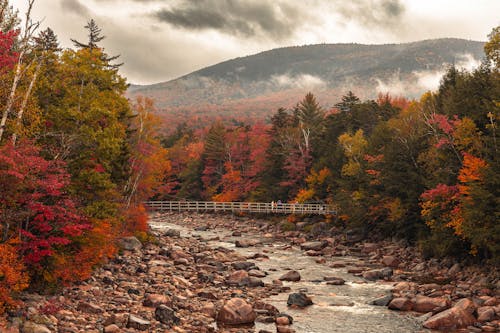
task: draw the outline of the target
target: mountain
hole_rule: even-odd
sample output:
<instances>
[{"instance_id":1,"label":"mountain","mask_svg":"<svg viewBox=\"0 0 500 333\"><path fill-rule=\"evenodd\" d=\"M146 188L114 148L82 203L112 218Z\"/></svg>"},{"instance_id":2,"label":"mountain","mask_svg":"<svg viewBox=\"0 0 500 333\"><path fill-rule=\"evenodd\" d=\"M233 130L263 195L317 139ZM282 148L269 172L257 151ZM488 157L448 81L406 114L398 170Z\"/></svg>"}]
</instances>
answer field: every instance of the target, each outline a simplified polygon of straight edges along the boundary
<instances>
[{"instance_id":1,"label":"mountain","mask_svg":"<svg viewBox=\"0 0 500 333\"><path fill-rule=\"evenodd\" d=\"M130 86L128 93L131 98L137 95L143 95L153 98L161 114L175 122L216 116L255 119L267 118L279 107L292 107L309 91L313 92L324 107L328 109L350 90L363 99L375 98L379 92L389 92L393 95L402 95L408 97L417 97L427 90L436 88L442 75L450 64L468 68L479 63L483 56L483 42L446 38L399 44L372 45L352 44L321 44L280 48L230 60L199 70L170 81L144 86Z\"/></svg>"}]
</instances>

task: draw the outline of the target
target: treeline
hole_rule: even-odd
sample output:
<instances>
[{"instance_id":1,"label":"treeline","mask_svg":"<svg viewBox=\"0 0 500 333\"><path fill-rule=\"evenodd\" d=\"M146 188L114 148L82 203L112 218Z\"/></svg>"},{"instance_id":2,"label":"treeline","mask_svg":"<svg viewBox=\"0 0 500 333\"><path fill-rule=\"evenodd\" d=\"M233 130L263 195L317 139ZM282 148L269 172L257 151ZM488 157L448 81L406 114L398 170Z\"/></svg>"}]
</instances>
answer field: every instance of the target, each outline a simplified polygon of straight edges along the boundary
<instances>
[{"instance_id":1,"label":"treeline","mask_svg":"<svg viewBox=\"0 0 500 333\"><path fill-rule=\"evenodd\" d=\"M330 110L324 110L311 92L291 110L280 109L273 115L270 125L235 126L217 122L204 130L194 129L187 125L179 126L176 132L163 140L172 166L162 198L227 201L253 201L324 202L337 206L339 213L333 222L366 235L397 236L418 243L425 254L435 256L474 256L479 259L497 262L500 258L499 192L500 184L498 150L498 122L500 114L500 78L499 73L500 31L498 27L493 30L485 47L486 58L479 68L471 72L450 67L442 79L438 91L424 94L419 100L413 101L381 95L378 100L362 101L350 92Z\"/></svg>"},{"instance_id":2,"label":"treeline","mask_svg":"<svg viewBox=\"0 0 500 333\"><path fill-rule=\"evenodd\" d=\"M147 238L147 215L141 204L160 183L169 167L165 152L155 137L157 121L150 113L153 109L151 101L139 98L132 106L124 96L127 86L124 78L119 75L115 57L109 56L99 44L104 37L93 19L87 23L88 42L74 41L75 48L62 50L53 31L49 28L38 33L38 23L31 21L30 14L32 0L23 24L7 0L0 0L0 273L0 312L15 304L14 295L27 287L36 290L50 291L68 283L88 278L94 266L115 254L117 237L133 234Z\"/></svg>"}]
</instances>

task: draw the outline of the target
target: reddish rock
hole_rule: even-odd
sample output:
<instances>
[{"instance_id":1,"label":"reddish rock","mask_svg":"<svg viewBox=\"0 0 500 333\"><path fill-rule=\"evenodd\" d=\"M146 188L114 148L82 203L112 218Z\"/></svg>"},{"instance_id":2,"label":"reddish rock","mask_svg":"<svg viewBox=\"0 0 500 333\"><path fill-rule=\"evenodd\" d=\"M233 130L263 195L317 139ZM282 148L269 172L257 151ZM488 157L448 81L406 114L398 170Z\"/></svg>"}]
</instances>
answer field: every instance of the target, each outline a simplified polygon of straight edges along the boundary
<instances>
[{"instance_id":1,"label":"reddish rock","mask_svg":"<svg viewBox=\"0 0 500 333\"><path fill-rule=\"evenodd\" d=\"M249 276L248 272L244 270L237 270L239 271L235 271L228 276L226 280L226 282L230 285L240 285L244 283L245 279L247 279Z\"/></svg>"},{"instance_id":2,"label":"reddish rock","mask_svg":"<svg viewBox=\"0 0 500 333\"><path fill-rule=\"evenodd\" d=\"M117 325L113 324L109 325L104 328L104 333L117 333L121 332L121 330Z\"/></svg>"},{"instance_id":3,"label":"reddish rock","mask_svg":"<svg viewBox=\"0 0 500 333\"><path fill-rule=\"evenodd\" d=\"M102 308L97 305L90 303L84 302L80 302L77 309L83 312L96 314L103 313L104 311Z\"/></svg>"},{"instance_id":4,"label":"reddish rock","mask_svg":"<svg viewBox=\"0 0 500 333\"><path fill-rule=\"evenodd\" d=\"M293 329L292 329L287 326L277 326L276 329L277 329L277 333L294 333L297 332Z\"/></svg>"},{"instance_id":5,"label":"reddish rock","mask_svg":"<svg viewBox=\"0 0 500 333\"><path fill-rule=\"evenodd\" d=\"M411 310L413 306L413 302L409 299L404 297L397 297L399 298L395 298L388 304L389 309L401 311L409 311Z\"/></svg>"},{"instance_id":6,"label":"reddish rock","mask_svg":"<svg viewBox=\"0 0 500 333\"><path fill-rule=\"evenodd\" d=\"M253 324L256 318L256 314L253 309L251 305L244 300L240 298L233 298L227 301L219 312L217 316L217 322L223 325L231 326L245 324Z\"/></svg>"},{"instance_id":7,"label":"reddish rock","mask_svg":"<svg viewBox=\"0 0 500 333\"><path fill-rule=\"evenodd\" d=\"M486 299L483 305L486 306L494 306L498 305L498 302L496 297L488 297L490 298Z\"/></svg>"},{"instance_id":8,"label":"reddish rock","mask_svg":"<svg viewBox=\"0 0 500 333\"><path fill-rule=\"evenodd\" d=\"M476 306L473 301L467 298L462 298L464 299L460 299L453 307L464 311L470 314L473 314L476 309Z\"/></svg>"},{"instance_id":9,"label":"reddish rock","mask_svg":"<svg viewBox=\"0 0 500 333\"><path fill-rule=\"evenodd\" d=\"M172 303L169 297L165 295L157 294L147 294L143 302L143 305L149 307L156 307L162 304L169 305Z\"/></svg>"},{"instance_id":10,"label":"reddish rock","mask_svg":"<svg viewBox=\"0 0 500 333\"><path fill-rule=\"evenodd\" d=\"M290 281L295 282L300 281L301 278L300 273L294 270L293 270L286 273L279 278L279 280L284 281Z\"/></svg>"},{"instance_id":11,"label":"reddish rock","mask_svg":"<svg viewBox=\"0 0 500 333\"><path fill-rule=\"evenodd\" d=\"M216 309L214 303L210 302L207 302L202 306L201 311L203 313L210 317L215 319L216 315Z\"/></svg>"},{"instance_id":12,"label":"reddish rock","mask_svg":"<svg viewBox=\"0 0 500 333\"><path fill-rule=\"evenodd\" d=\"M277 317L275 321L277 325L281 325L283 326L290 325L290 321L288 317L282 316L278 317Z\"/></svg>"},{"instance_id":13,"label":"reddish rock","mask_svg":"<svg viewBox=\"0 0 500 333\"><path fill-rule=\"evenodd\" d=\"M413 311L424 313L431 312L439 312L444 310L449 307L450 303L447 299L437 297L435 298L419 295L416 298L415 303L413 307Z\"/></svg>"},{"instance_id":14,"label":"reddish rock","mask_svg":"<svg viewBox=\"0 0 500 333\"><path fill-rule=\"evenodd\" d=\"M485 322L493 320L495 316L495 311L493 307L489 306L484 306L477 309L478 319L479 322Z\"/></svg>"},{"instance_id":15,"label":"reddish rock","mask_svg":"<svg viewBox=\"0 0 500 333\"><path fill-rule=\"evenodd\" d=\"M468 326L474 324L475 318L468 312L458 307L454 307L439 313L431 317L423 323L423 327L431 329L448 329L463 328Z\"/></svg>"},{"instance_id":16,"label":"reddish rock","mask_svg":"<svg viewBox=\"0 0 500 333\"><path fill-rule=\"evenodd\" d=\"M366 243L362 245L364 246L363 247L362 252L365 253L370 253L376 251L378 248L379 250L380 245L376 243Z\"/></svg>"},{"instance_id":17,"label":"reddish rock","mask_svg":"<svg viewBox=\"0 0 500 333\"><path fill-rule=\"evenodd\" d=\"M382 260L382 263L386 266L390 267L394 267L394 268L399 266L400 262L398 258L394 256L384 256Z\"/></svg>"}]
</instances>

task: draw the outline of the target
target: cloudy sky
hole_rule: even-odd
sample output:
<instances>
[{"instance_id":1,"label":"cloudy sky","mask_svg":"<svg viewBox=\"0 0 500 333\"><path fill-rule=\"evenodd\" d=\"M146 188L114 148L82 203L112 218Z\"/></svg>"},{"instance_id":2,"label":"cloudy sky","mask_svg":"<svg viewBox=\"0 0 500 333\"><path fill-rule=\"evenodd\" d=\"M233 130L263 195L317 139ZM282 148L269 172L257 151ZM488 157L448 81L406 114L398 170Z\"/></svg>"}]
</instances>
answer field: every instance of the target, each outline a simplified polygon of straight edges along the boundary
<instances>
[{"instance_id":1,"label":"cloudy sky","mask_svg":"<svg viewBox=\"0 0 500 333\"><path fill-rule=\"evenodd\" d=\"M35 0L34 18L42 20L42 27L50 26L57 34L62 45L66 47L71 46L70 38L86 41L86 36L83 27L90 18L95 19L107 37L102 43L110 55L120 54L123 62L122 73L130 82L144 84L165 81L221 61L278 47L305 44L350 42L375 44L406 42L439 37L455 37L476 40L486 40L491 29L500 24L500 1L496 0ZM23 13L28 0L11 0L12 4Z\"/></svg>"}]
</instances>

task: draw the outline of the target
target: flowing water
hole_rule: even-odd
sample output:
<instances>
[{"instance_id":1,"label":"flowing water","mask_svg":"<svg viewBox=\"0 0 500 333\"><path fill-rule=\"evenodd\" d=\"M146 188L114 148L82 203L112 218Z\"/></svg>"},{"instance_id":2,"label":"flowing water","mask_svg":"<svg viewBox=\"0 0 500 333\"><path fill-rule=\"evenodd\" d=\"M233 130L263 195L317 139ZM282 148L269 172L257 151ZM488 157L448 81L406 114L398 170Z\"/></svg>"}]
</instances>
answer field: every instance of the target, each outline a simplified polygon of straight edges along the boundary
<instances>
[{"instance_id":1,"label":"flowing water","mask_svg":"<svg viewBox=\"0 0 500 333\"><path fill-rule=\"evenodd\" d=\"M231 236L231 232L220 229L201 231L194 231L186 227L167 223L152 223L151 227L155 229L167 228L180 230L182 236L194 237L208 240L209 246L230 248L247 257L256 253L264 253L269 259L248 260L255 262L260 269L268 273L266 277L262 279L265 283L270 283L291 269L300 272L301 282L283 282L292 289L290 293L306 290L306 294L312 298L314 304L304 309L289 309L286 304L289 293L282 293L263 300L277 307L280 311L291 315L294 319L292 327L299 333L413 333L430 331L422 328L419 318L407 313L392 311L382 306L368 305L374 299L390 293L391 284L376 282L367 283L362 279L346 272L350 265L355 265L358 260L354 257L335 257L335 261L344 261L347 267L343 268L331 268L326 264L319 264L315 262L315 258L307 256L299 249L283 243L269 242L251 248L238 248L234 247L234 241L241 238ZM328 285L322 279L327 276L334 276L346 280L346 285ZM275 331L275 324L256 323L255 332L261 329ZM219 237L217 240L209 240Z\"/></svg>"}]
</instances>

